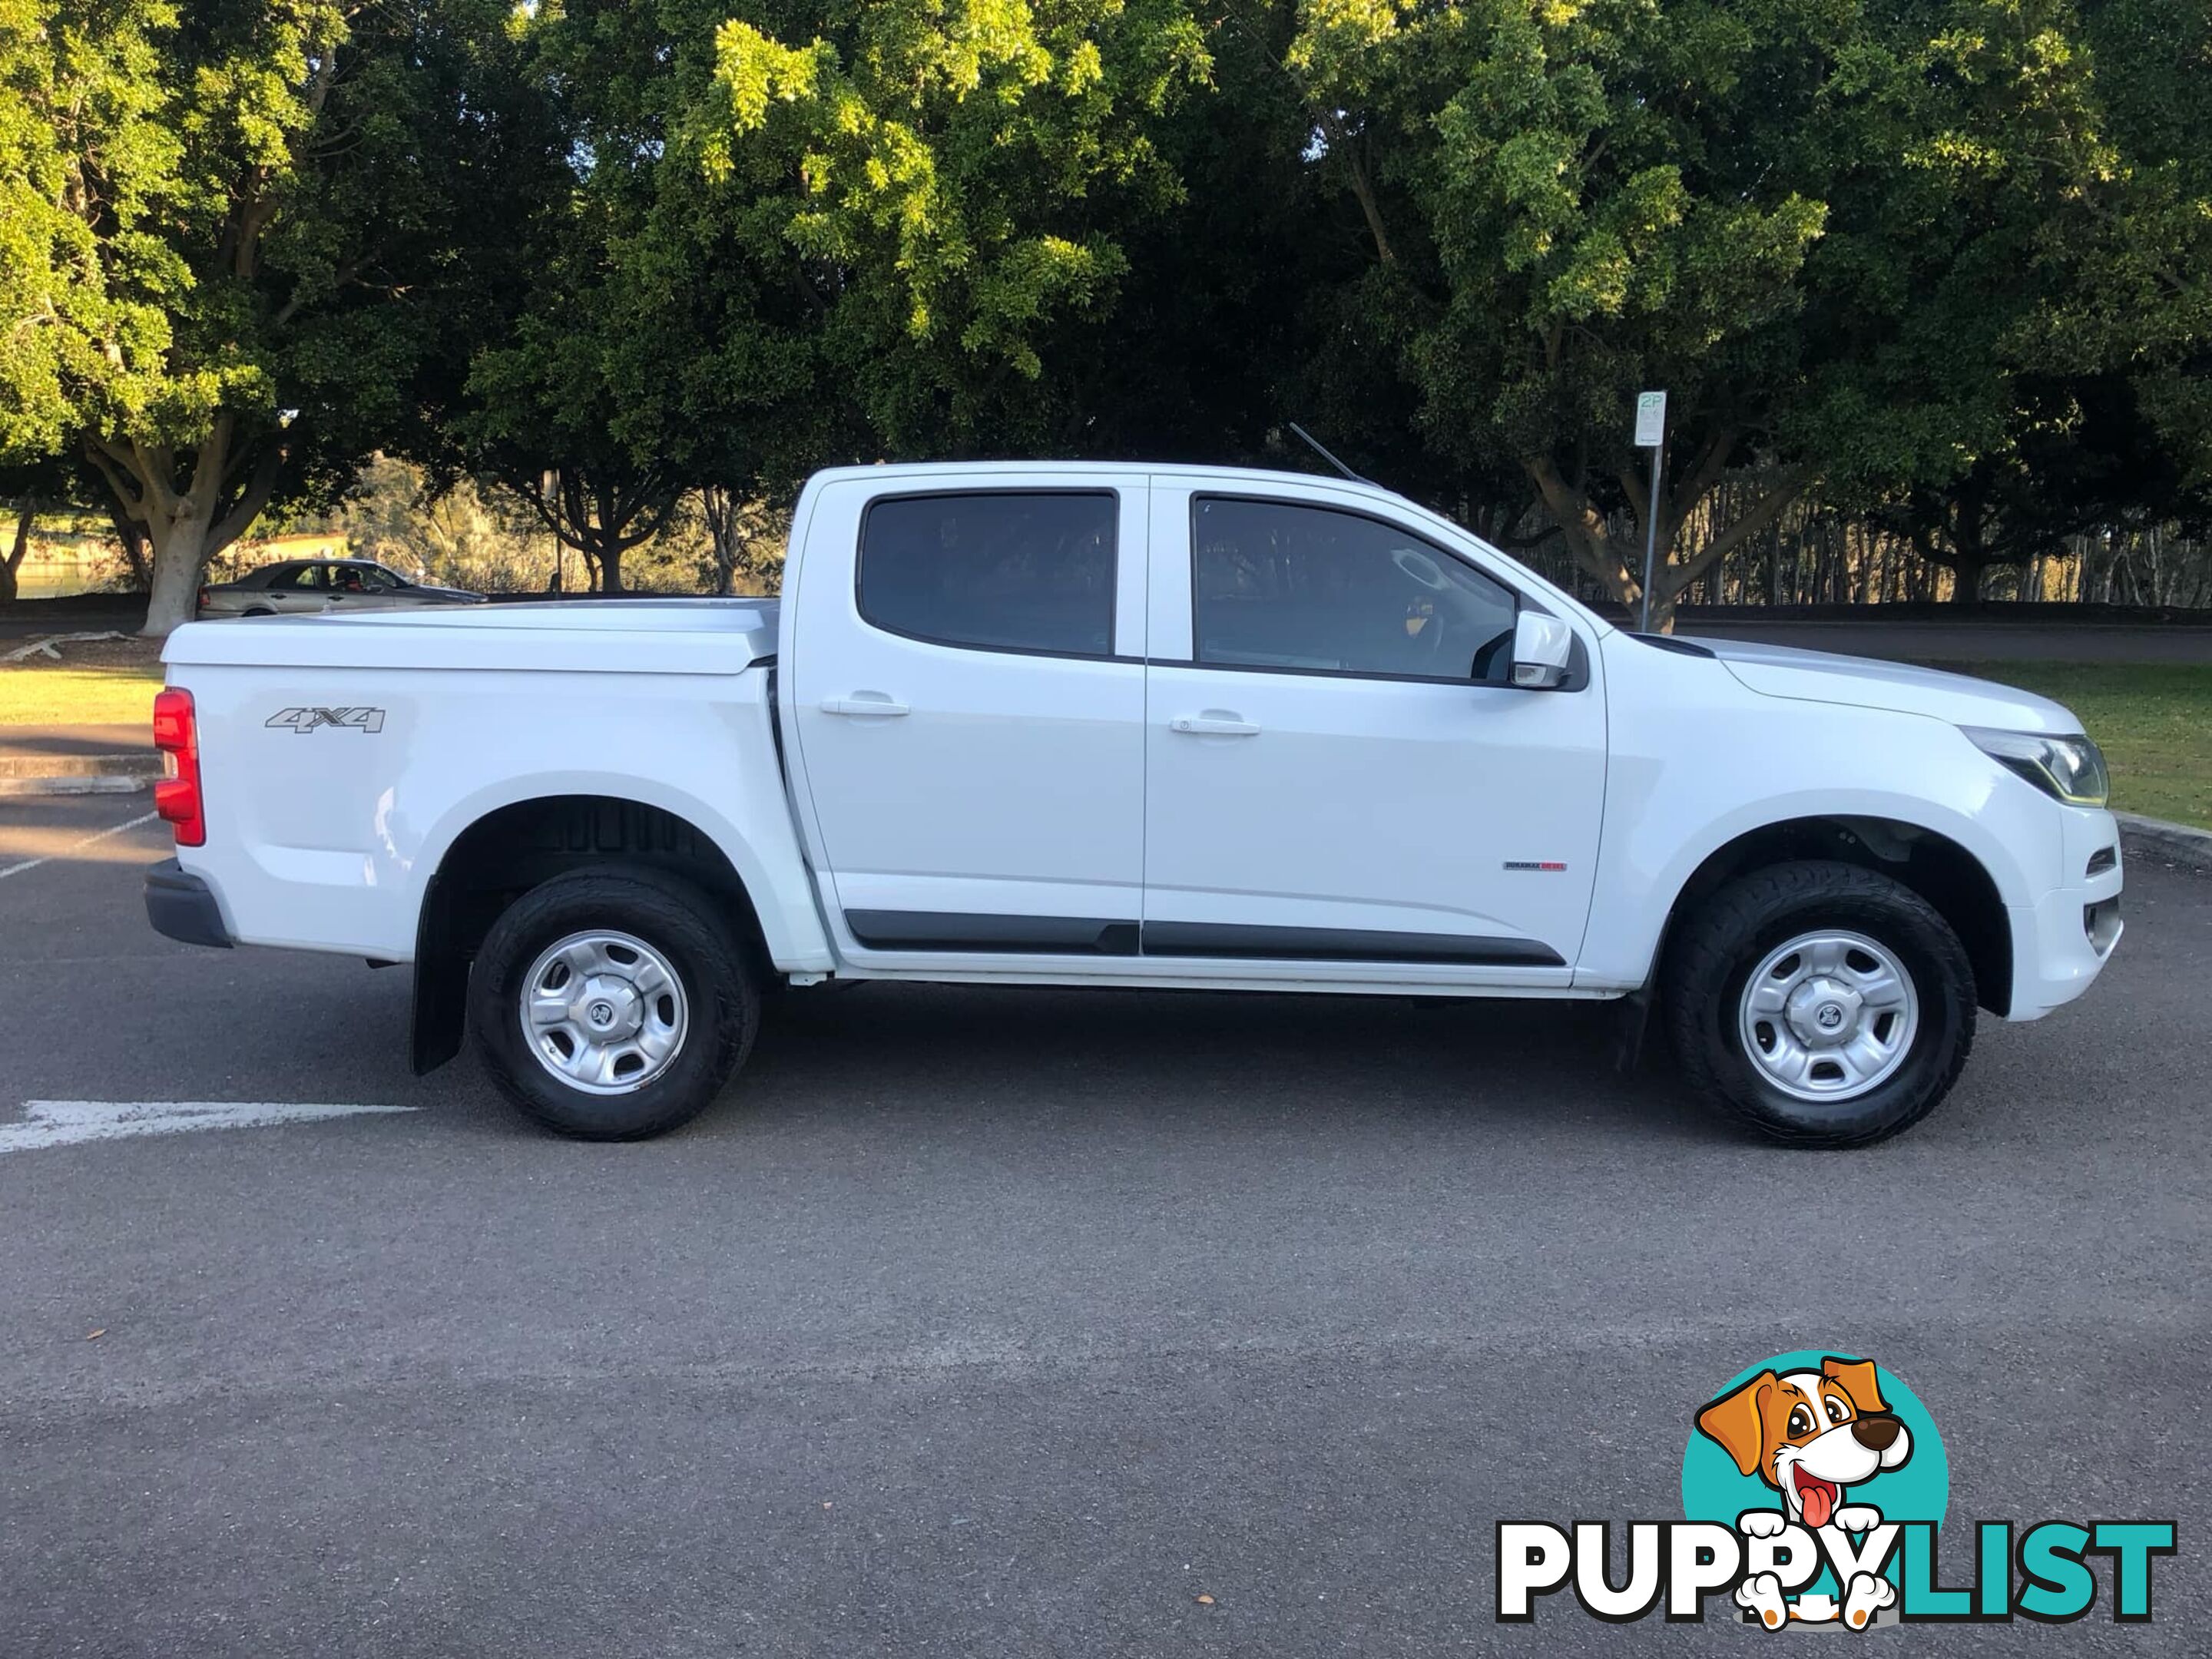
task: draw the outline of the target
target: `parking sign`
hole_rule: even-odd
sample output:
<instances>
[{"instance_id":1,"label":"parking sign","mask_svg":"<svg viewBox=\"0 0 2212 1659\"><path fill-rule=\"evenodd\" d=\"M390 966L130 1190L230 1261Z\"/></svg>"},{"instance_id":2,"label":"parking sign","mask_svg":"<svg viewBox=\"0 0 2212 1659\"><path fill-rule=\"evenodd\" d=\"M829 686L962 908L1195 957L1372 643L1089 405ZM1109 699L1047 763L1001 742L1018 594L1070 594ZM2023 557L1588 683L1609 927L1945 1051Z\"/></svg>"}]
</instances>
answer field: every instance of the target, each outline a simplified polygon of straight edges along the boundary
<instances>
[{"instance_id":1,"label":"parking sign","mask_svg":"<svg viewBox=\"0 0 2212 1659\"><path fill-rule=\"evenodd\" d=\"M1641 447L1658 447L1663 441L1667 393L1662 391L1651 391L1640 393L1637 405L1634 444Z\"/></svg>"}]
</instances>

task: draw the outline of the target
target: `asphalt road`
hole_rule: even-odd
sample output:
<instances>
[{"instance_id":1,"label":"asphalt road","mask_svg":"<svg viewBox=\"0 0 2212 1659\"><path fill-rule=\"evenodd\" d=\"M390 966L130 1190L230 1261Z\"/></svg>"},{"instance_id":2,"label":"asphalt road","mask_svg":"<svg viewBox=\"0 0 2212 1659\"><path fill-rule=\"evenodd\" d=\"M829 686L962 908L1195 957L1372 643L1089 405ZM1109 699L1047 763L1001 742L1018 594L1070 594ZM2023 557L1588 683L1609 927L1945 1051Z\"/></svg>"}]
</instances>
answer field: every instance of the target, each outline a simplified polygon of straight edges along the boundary
<instances>
[{"instance_id":1,"label":"asphalt road","mask_svg":"<svg viewBox=\"0 0 2212 1659\"><path fill-rule=\"evenodd\" d=\"M143 925L138 869L162 850L153 824L72 848L74 839L143 809L139 799L0 802L0 1123L37 1099L377 1102L420 1112L0 1153L0 1655L445 1655L1583 1653L1727 1648L1770 1638L1732 1624L1601 1626L1557 1597L1526 1627L1492 1620L1493 1526L1502 1517L1674 1516L1693 1411L1741 1366L1798 1345L1869 1352L1911 1383L1944 1431L1954 1519L2179 1518L2182 1553L2157 1565L2157 1624L2084 1623L1852 1637L1937 1652L2203 1653L2212 1579L2207 1310L2212 878L2132 863L2127 939L2092 998L2035 1026L1989 1025L1958 1092L1909 1138L1860 1155L1796 1155L1746 1140L1678 1095L1662 1068L1616 1079L1595 1011L1494 1005L875 988L788 998L732 1096L691 1129L656 1144L590 1147L543 1139L508 1115L468 1060L422 1081L404 1070L405 980L349 961L173 947Z\"/></svg>"}]
</instances>

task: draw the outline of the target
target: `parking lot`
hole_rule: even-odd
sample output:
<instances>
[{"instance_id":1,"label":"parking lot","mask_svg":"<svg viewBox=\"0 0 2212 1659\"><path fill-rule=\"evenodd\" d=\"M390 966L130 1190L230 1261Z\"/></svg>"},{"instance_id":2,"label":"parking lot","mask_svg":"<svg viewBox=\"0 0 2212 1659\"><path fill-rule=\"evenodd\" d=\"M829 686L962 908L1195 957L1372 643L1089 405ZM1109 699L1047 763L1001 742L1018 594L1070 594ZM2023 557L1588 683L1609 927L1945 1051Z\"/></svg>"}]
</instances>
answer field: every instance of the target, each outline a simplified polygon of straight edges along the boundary
<instances>
[{"instance_id":1,"label":"parking lot","mask_svg":"<svg viewBox=\"0 0 2212 1659\"><path fill-rule=\"evenodd\" d=\"M1560 1595L1526 1627L1492 1622L1493 1530L1501 1518L1678 1517L1682 1450L1697 1407L1747 1364L1796 1346L1864 1352L1911 1382L1944 1431L1954 1519L2178 1518L2181 1553L2158 1564L2156 1624L2008 1625L1851 1638L1958 1652L2203 1653L2208 1598L2212 878L2133 859L2118 957L2088 1000L2033 1026L1988 1022L1958 1091L1922 1128L1868 1153L1807 1156L1752 1143L1677 1093L1664 1065L1617 1077L1607 1011L1568 1006L867 987L782 998L730 1097L690 1130L641 1146L572 1146L526 1129L465 1059L426 1079L406 1071L407 975L348 960L174 946L145 927L138 890L165 834L139 796L0 801L0 1130L37 1102L325 1103L416 1109L282 1126L0 1148L0 1655L686 1654L1580 1653L1754 1643L1722 1600L1699 1625L1601 1626Z\"/></svg>"}]
</instances>

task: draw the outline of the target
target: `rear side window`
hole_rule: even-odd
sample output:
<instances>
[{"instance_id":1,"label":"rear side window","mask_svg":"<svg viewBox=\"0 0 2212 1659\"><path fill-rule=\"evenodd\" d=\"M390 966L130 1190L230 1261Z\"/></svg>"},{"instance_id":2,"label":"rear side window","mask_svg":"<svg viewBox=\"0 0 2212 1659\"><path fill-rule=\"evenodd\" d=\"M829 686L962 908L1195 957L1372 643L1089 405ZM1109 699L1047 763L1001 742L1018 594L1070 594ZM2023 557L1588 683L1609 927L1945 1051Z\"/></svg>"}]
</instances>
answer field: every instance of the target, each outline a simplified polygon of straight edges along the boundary
<instances>
[{"instance_id":1,"label":"rear side window","mask_svg":"<svg viewBox=\"0 0 2212 1659\"><path fill-rule=\"evenodd\" d=\"M323 567L317 565L303 565L280 571L268 580L266 586L276 590L321 589L324 586Z\"/></svg>"},{"instance_id":2,"label":"rear side window","mask_svg":"<svg viewBox=\"0 0 2212 1659\"><path fill-rule=\"evenodd\" d=\"M863 520L858 582L861 616L876 627L927 641L975 648L1111 656L1115 586L1115 498L1112 493L1037 491L890 497L872 503Z\"/></svg>"}]
</instances>

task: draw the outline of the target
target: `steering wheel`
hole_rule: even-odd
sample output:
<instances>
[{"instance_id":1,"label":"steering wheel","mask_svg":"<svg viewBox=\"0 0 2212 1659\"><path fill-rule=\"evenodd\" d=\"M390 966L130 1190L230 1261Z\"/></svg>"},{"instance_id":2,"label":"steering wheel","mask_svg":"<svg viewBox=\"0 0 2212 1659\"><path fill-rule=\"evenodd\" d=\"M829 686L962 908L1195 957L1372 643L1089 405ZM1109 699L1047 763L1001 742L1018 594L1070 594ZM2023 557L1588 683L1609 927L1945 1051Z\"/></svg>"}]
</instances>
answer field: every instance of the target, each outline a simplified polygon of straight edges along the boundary
<instances>
[{"instance_id":1,"label":"steering wheel","mask_svg":"<svg viewBox=\"0 0 2212 1659\"><path fill-rule=\"evenodd\" d=\"M1475 653L1473 659L1470 678L1475 681L1486 682L1490 679L1489 671L1493 665L1499 651L1511 642L1515 629L1508 628L1485 642Z\"/></svg>"},{"instance_id":2,"label":"steering wheel","mask_svg":"<svg viewBox=\"0 0 2212 1659\"><path fill-rule=\"evenodd\" d=\"M1418 586L1441 595L1451 592L1451 582L1436 560L1422 549L1407 546L1391 549L1389 556L1395 567ZM1431 625L1424 630L1426 635L1426 655L1431 664L1440 667L1444 651L1444 637L1448 629L1444 605L1431 605Z\"/></svg>"},{"instance_id":3,"label":"steering wheel","mask_svg":"<svg viewBox=\"0 0 2212 1659\"><path fill-rule=\"evenodd\" d=\"M1449 586L1449 580L1433 559L1423 550L1411 547L1398 547L1391 550L1389 556L1397 568L1416 583L1432 591L1443 592Z\"/></svg>"}]
</instances>

